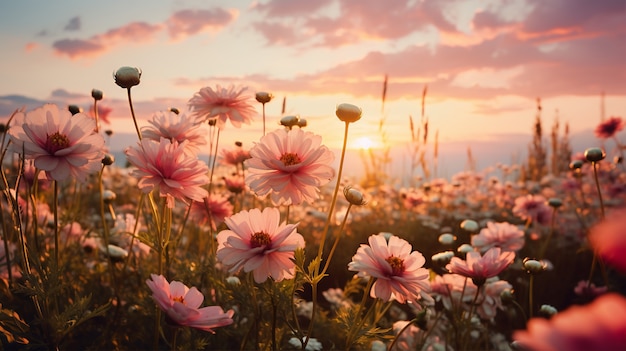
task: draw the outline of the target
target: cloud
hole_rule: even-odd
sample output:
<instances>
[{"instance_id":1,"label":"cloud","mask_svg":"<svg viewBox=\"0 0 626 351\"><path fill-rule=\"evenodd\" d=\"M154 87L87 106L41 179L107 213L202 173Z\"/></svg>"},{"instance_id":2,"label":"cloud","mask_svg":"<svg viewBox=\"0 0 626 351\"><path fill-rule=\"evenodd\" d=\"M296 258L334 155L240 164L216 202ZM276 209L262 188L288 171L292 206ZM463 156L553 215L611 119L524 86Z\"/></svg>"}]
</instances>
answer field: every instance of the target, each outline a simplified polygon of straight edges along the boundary
<instances>
[{"instance_id":1,"label":"cloud","mask_svg":"<svg viewBox=\"0 0 626 351\"><path fill-rule=\"evenodd\" d=\"M318 46L335 47L360 43L364 41L378 41L399 39L432 27L447 33L457 33L459 29L443 14L445 6L454 6L456 1L449 2L445 5L433 0L418 1L396 0L381 1L377 0L336 0L331 3L339 8L334 11L327 10L331 0L321 2L273 0L263 5L257 5L256 8L266 16L261 20L253 24L270 44L290 45L297 42L313 43ZM282 32L281 28L289 29Z\"/></svg>"},{"instance_id":2,"label":"cloud","mask_svg":"<svg viewBox=\"0 0 626 351\"><path fill-rule=\"evenodd\" d=\"M81 21L80 17L77 16L70 19L64 28L65 31L77 31L81 29Z\"/></svg>"},{"instance_id":3,"label":"cloud","mask_svg":"<svg viewBox=\"0 0 626 351\"><path fill-rule=\"evenodd\" d=\"M221 8L216 8L209 10L182 10L175 13L167 20L166 25L168 28L170 38L174 40L194 35L204 31L218 31L236 19L239 13L235 10L228 11Z\"/></svg>"},{"instance_id":4,"label":"cloud","mask_svg":"<svg viewBox=\"0 0 626 351\"><path fill-rule=\"evenodd\" d=\"M153 40L166 29L171 39L178 40L207 31L217 31L234 21L238 14L236 10L226 10L219 8L208 10L182 10L175 13L162 23L133 22L84 39L72 39L66 38L55 41L52 46L57 54L74 59L89 56L99 55L115 47L129 43L143 43ZM66 29L72 25L80 27L80 19L76 17L71 20Z\"/></svg>"},{"instance_id":5,"label":"cloud","mask_svg":"<svg viewBox=\"0 0 626 351\"><path fill-rule=\"evenodd\" d=\"M97 42L92 40L72 39L62 39L55 41L52 45L56 53L61 55L65 55L71 58L94 55L100 54L106 50L105 46Z\"/></svg>"}]
</instances>

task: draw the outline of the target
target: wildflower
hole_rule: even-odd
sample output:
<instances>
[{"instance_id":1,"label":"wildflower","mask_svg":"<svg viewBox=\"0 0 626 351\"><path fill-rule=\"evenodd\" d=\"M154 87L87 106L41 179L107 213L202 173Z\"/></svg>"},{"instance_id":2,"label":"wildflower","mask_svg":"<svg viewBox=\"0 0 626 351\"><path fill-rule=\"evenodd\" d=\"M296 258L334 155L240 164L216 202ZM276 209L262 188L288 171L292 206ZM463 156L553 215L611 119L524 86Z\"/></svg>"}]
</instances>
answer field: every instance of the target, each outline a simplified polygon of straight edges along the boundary
<instances>
[{"instance_id":1,"label":"wildflower","mask_svg":"<svg viewBox=\"0 0 626 351\"><path fill-rule=\"evenodd\" d=\"M482 229L479 234L472 237L471 240L472 245L482 252L484 252L493 247L499 247L505 251L519 251L525 244L524 233L521 229L516 226L506 222L501 222L497 223L493 222L488 222L487 227Z\"/></svg>"},{"instance_id":2,"label":"wildflower","mask_svg":"<svg viewBox=\"0 0 626 351\"><path fill-rule=\"evenodd\" d=\"M243 192L246 188L245 181L243 176L238 174L234 174L234 175L227 177L223 177L224 183L227 190L235 194L239 194Z\"/></svg>"},{"instance_id":3,"label":"wildflower","mask_svg":"<svg viewBox=\"0 0 626 351\"><path fill-rule=\"evenodd\" d=\"M222 149L221 157L223 162L230 165L236 166L242 165L245 160L251 158L249 151L242 148L242 147L238 147L232 150Z\"/></svg>"},{"instance_id":4,"label":"wildflower","mask_svg":"<svg viewBox=\"0 0 626 351\"><path fill-rule=\"evenodd\" d=\"M249 211L242 211L230 217L225 218L225 222L229 229L219 232L217 236L218 245L217 256L218 260L230 268L229 272L236 272L242 268L246 272L253 271L254 279L257 283L263 283L269 276L278 282L284 279L290 279L295 275L294 251L298 248L304 247L304 239L296 230L296 224L279 224L280 212L277 208L265 208L262 212L258 209L253 209Z\"/></svg>"},{"instance_id":5,"label":"wildflower","mask_svg":"<svg viewBox=\"0 0 626 351\"><path fill-rule=\"evenodd\" d=\"M162 275L151 274L151 278L146 281L153 294L152 297L156 303L166 314L169 321L176 325L183 326L187 326L214 333L213 329L217 327L227 326L233 323L232 317L235 311L231 310L225 313L220 306L211 306L199 308L203 302L204 298L203 294L195 287L189 288L181 282L177 281L168 282Z\"/></svg>"},{"instance_id":6,"label":"wildflower","mask_svg":"<svg viewBox=\"0 0 626 351\"><path fill-rule=\"evenodd\" d=\"M142 128L142 134L143 138L159 141L163 138L180 143L184 141L189 141L186 145L187 149L193 153L198 153L203 145L207 144L205 131L202 125L196 124L193 118L191 118L184 114L179 115L171 111L162 111L153 115L152 120L148 121L152 126L147 126Z\"/></svg>"},{"instance_id":7,"label":"wildflower","mask_svg":"<svg viewBox=\"0 0 626 351\"><path fill-rule=\"evenodd\" d=\"M620 209L609 214L604 221L600 222L592 227L590 231L589 240L596 253L609 265L626 274L626 255L623 253L626 252L626 221L624 217L626 214L626 209Z\"/></svg>"},{"instance_id":8,"label":"wildflower","mask_svg":"<svg viewBox=\"0 0 626 351\"><path fill-rule=\"evenodd\" d=\"M212 229L216 230L219 225L224 222L225 218L232 215L233 211L233 206L230 202L227 196L219 194L211 194L210 196L206 196L203 201L198 202L194 201L191 206L190 218L196 223L200 225L210 223Z\"/></svg>"},{"instance_id":9,"label":"wildflower","mask_svg":"<svg viewBox=\"0 0 626 351\"><path fill-rule=\"evenodd\" d=\"M401 303L416 299L422 290L428 291L430 288L428 283L429 273L423 266L426 260L419 251L411 251L412 247L407 241L396 236L391 236L387 242L383 234L369 236L368 241L369 245L362 244L348 265L349 271L358 271L361 275L365 274L377 279L371 289L370 294L371 298L379 298L385 301L389 301L394 298Z\"/></svg>"},{"instance_id":10,"label":"wildflower","mask_svg":"<svg viewBox=\"0 0 626 351\"><path fill-rule=\"evenodd\" d=\"M169 208L174 208L175 198L187 204L189 199L202 202L208 193L202 186L209 183L208 172L208 167L196 157L185 151L187 141L180 143L161 138L159 142L148 139L144 139L138 142L137 146L127 148L125 152L129 162L137 168L132 173L139 181L138 186L145 194L157 189L161 197L165 197Z\"/></svg>"},{"instance_id":11,"label":"wildflower","mask_svg":"<svg viewBox=\"0 0 626 351\"><path fill-rule=\"evenodd\" d=\"M277 130L262 137L259 143L250 150L251 159L246 160L245 164L249 171L246 177L246 184L259 196L270 194L273 204L299 204L305 201L315 201L318 197L319 187L328 183L336 174L330 164L334 161L334 154L325 146L321 145L321 136L298 129L293 130Z\"/></svg>"},{"instance_id":12,"label":"wildflower","mask_svg":"<svg viewBox=\"0 0 626 351\"><path fill-rule=\"evenodd\" d=\"M129 89L133 86L138 85L140 82L141 72L138 68L125 66L118 69L114 75L115 83L122 88Z\"/></svg>"},{"instance_id":13,"label":"wildflower","mask_svg":"<svg viewBox=\"0 0 626 351\"><path fill-rule=\"evenodd\" d=\"M294 126L298 125L299 117L298 115L287 115L289 116L285 116L280 119L280 124L291 129Z\"/></svg>"},{"instance_id":14,"label":"wildflower","mask_svg":"<svg viewBox=\"0 0 626 351\"><path fill-rule=\"evenodd\" d=\"M589 281L583 280L578 282L578 283L574 289L574 293L579 296L584 297L590 298L594 298L607 292L609 287L603 286L598 287L593 283L589 283Z\"/></svg>"},{"instance_id":15,"label":"wildflower","mask_svg":"<svg viewBox=\"0 0 626 351\"><path fill-rule=\"evenodd\" d=\"M361 118L362 112L361 108L351 104L346 103L342 103L336 107L336 114L339 119L344 122L349 123L358 121Z\"/></svg>"},{"instance_id":16,"label":"wildflower","mask_svg":"<svg viewBox=\"0 0 626 351\"><path fill-rule=\"evenodd\" d=\"M353 205L359 206L363 206L367 203L364 199L364 195L361 191L350 186L348 186L343 189L344 196L349 203Z\"/></svg>"},{"instance_id":17,"label":"wildflower","mask_svg":"<svg viewBox=\"0 0 626 351\"><path fill-rule=\"evenodd\" d=\"M48 104L27 113L19 112L15 115L13 124L9 130L11 141L11 150L17 153L24 153L25 159L33 159L35 167L44 171L49 180L61 181L72 178L85 182L88 175L100 170L105 140L102 136L94 132L95 121L81 113L72 116L68 110L60 110L55 104Z\"/></svg>"},{"instance_id":18,"label":"wildflower","mask_svg":"<svg viewBox=\"0 0 626 351\"><path fill-rule=\"evenodd\" d=\"M496 277L490 279L486 282L482 291L481 297L479 297L480 304L477 309L477 313L481 316L481 318L489 320L495 317L498 309L503 310L505 309L502 301L502 294L511 290L512 289L512 285L506 281L500 280Z\"/></svg>"},{"instance_id":19,"label":"wildflower","mask_svg":"<svg viewBox=\"0 0 626 351\"><path fill-rule=\"evenodd\" d=\"M602 122L596 127L595 131L595 135L599 138L603 139L607 139L613 137L619 131L623 130L624 126L624 122L621 117L612 116L607 120Z\"/></svg>"},{"instance_id":20,"label":"wildflower","mask_svg":"<svg viewBox=\"0 0 626 351\"><path fill-rule=\"evenodd\" d=\"M548 206L544 197L539 195L532 195L527 195L516 198L513 210L513 214L524 220L536 222L545 225L549 224L552 216L552 208Z\"/></svg>"},{"instance_id":21,"label":"wildflower","mask_svg":"<svg viewBox=\"0 0 626 351\"><path fill-rule=\"evenodd\" d=\"M461 306L466 309L472 301L476 293L477 287L472 281L470 281L464 276L456 274L444 274L442 275L436 275L431 284L432 293L435 298L442 303L447 310L451 310L456 306Z\"/></svg>"},{"instance_id":22,"label":"wildflower","mask_svg":"<svg viewBox=\"0 0 626 351\"><path fill-rule=\"evenodd\" d=\"M234 127L238 128L243 124L249 124L257 112L249 101L252 98L246 92L247 88L241 88L237 90L234 86L227 88L223 88L217 84L215 90L210 87L205 87L201 89L188 101L188 105L193 113L197 123L205 122L212 119L217 120L217 124L218 128L223 129L228 119Z\"/></svg>"},{"instance_id":23,"label":"wildflower","mask_svg":"<svg viewBox=\"0 0 626 351\"><path fill-rule=\"evenodd\" d=\"M475 251L466 253L466 261L454 256L446 267L451 273L455 273L473 279L476 285L480 285L488 278L496 276L511 264L515 257L515 252L501 252L500 247L493 247L487 251L482 255Z\"/></svg>"},{"instance_id":24,"label":"wildflower","mask_svg":"<svg viewBox=\"0 0 626 351\"><path fill-rule=\"evenodd\" d=\"M101 90L97 89L92 89L91 95L94 99L94 100L98 101L103 99L103 92Z\"/></svg>"},{"instance_id":25,"label":"wildflower","mask_svg":"<svg viewBox=\"0 0 626 351\"><path fill-rule=\"evenodd\" d=\"M526 330L514 332L513 337L525 349L537 351L546 351L567 350L572 351L595 350L623 350L626 343L626 299L618 294L612 293L599 297L590 304L582 306L572 306L554 316L548 320L544 318L533 318L528 322Z\"/></svg>"},{"instance_id":26,"label":"wildflower","mask_svg":"<svg viewBox=\"0 0 626 351\"><path fill-rule=\"evenodd\" d=\"M585 149L584 156L587 161L594 162L598 162L602 160L606 157L606 154L603 149L596 147Z\"/></svg>"},{"instance_id":27,"label":"wildflower","mask_svg":"<svg viewBox=\"0 0 626 351\"><path fill-rule=\"evenodd\" d=\"M273 97L273 94L266 92L257 92L255 95L256 100L261 103L263 104L267 103L271 101Z\"/></svg>"}]
</instances>

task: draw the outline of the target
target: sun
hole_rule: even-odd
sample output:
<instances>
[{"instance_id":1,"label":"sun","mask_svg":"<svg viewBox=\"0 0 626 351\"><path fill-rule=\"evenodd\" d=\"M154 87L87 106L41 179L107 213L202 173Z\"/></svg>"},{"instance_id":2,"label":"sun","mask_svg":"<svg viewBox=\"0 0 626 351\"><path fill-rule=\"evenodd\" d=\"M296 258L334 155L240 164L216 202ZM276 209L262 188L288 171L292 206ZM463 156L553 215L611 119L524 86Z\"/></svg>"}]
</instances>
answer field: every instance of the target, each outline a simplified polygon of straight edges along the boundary
<instances>
[{"instance_id":1,"label":"sun","mask_svg":"<svg viewBox=\"0 0 626 351\"><path fill-rule=\"evenodd\" d=\"M366 137L363 137L356 139L354 143L354 147L358 149L368 150L374 146L374 143L370 138Z\"/></svg>"}]
</instances>

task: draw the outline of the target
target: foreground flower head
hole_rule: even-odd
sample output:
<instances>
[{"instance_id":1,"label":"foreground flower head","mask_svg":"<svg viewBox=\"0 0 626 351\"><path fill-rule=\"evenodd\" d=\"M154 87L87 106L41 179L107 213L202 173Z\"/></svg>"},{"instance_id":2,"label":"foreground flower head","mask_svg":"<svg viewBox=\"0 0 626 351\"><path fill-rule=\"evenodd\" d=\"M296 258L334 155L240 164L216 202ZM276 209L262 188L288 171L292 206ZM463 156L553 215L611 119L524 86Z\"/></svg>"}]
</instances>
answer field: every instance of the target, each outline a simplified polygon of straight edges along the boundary
<instances>
[{"instance_id":1,"label":"foreground flower head","mask_svg":"<svg viewBox=\"0 0 626 351\"><path fill-rule=\"evenodd\" d=\"M557 314L548 320L543 318L534 318L529 321L525 331L516 331L512 337L526 350L539 351L558 351L562 350L575 351L600 350L624 350L626 346L626 298L620 295L612 293L599 297L590 304L583 306L573 306Z\"/></svg>"},{"instance_id":2,"label":"foreground flower head","mask_svg":"<svg viewBox=\"0 0 626 351\"><path fill-rule=\"evenodd\" d=\"M141 128L143 138L151 139L158 142L162 138L181 143L184 141L189 141L184 145L193 153L198 153L203 145L207 145L206 136L206 132L201 124L196 124L194 119L184 114L178 114L170 110L171 111L163 111L156 113L151 120L147 121L152 125Z\"/></svg>"},{"instance_id":3,"label":"foreground flower head","mask_svg":"<svg viewBox=\"0 0 626 351\"><path fill-rule=\"evenodd\" d=\"M452 273L459 274L468 278L472 278L476 284L483 283L487 279L496 276L511 264L515 257L515 252L502 252L499 247L494 247L486 251L483 256L477 251L468 252L466 256L466 260L463 260L458 257L453 257L450 263L445 267Z\"/></svg>"},{"instance_id":4,"label":"foreground flower head","mask_svg":"<svg viewBox=\"0 0 626 351\"><path fill-rule=\"evenodd\" d=\"M251 104L251 97L247 92L247 87L237 89L233 85L226 89L217 84L215 89L209 87L205 87L201 89L188 101L188 105L192 112L198 123L206 122L211 119L217 119L217 126L222 130L229 119L234 127L238 128L243 124L250 124L256 113L255 107Z\"/></svg>"},{"instance_id":5,"label":"foreground flower head","mask_svg":"<svg viewBox=\"0 0 626 351\"><path fill-rule=\"evenodd\" d=\"M335 176L335 172L331 165L334 159L334 154L325 146L321 145L322 137L298 128L291 130L277 130L264 136L250 151L251 158L245 161L248 171L246 178L246 184L259 196L271 195L272 202L276 205L281 204L299 204L305 201L311 202L318 198L319 187L325 185Z\"/></svg>"},{"instance_id":6,"label":"foreground flower head","mask_svg":"<svg viewBox=\"0 0 626 351\"><path fill-rule=\"evenodd\" d=\"M243 268L245 272L253 271L254 280L260 284L270 277L277 281L293 278L295 271L295 264L292 260L296 249L304 247L304 239L296 230L296 224L279 224L280 218L280 211L276 208L265 208L262 212L258 209L253 209L249 211L242 211L230 217L225 218L225 222L229 229L221 231L217 236L218 245L217 256L218 260L229 267L229 272L235 272Z\"/></svg>"},{"instance_id":7,"label":"foreground flower head","mask_svg":"<svg viewBox=\"0 0 626 351\"><path fill-rule=\"evenodd\" d=\"M138 142L137 146L127 148L125 152L130 163L136 167L131 174L139 179L138 186L145 194L158 189L160 197L165 197L169 208L173 208L176 199L188 204L190 199L196 201L202 201L209 193L202 187L209 183L208 170L207 165L196 157L186 152L186 143L171 142L167 139L161 138L159 142L148 139L144 139Z\"/></svg>"},{"instance_id":8,"label":"foreground flower head","mask_svg":"<svg viewBox=\"0 0 626 351\"><path fill-rule=\"evenodd\" d=\"M594 132L597 137L603 139L607 139L612 137L619 131L623 130L624 126L624 122L621 117L612 116L608 119L600 123L596 128Z\"/></svg>"},{"instance_id":9,"label":"foreground flower head","mask_svg":"<svg viewBox=\"0 0 626 351\"><path fill-rule=\"evenodd\" d=\"M348 265L348 269L376 278L370 292L371 297L389 301L394 298L401 303L408 301L417 300L421 290L429 291L430 287L428 282L429 276L428 270L423 267L425 259L419 251L412 251L412 246L405 240L393 235L387 241L384 234L378 234L368 237L368 245L362 244Z\"/></svg>"},{"instance_id":10,"label":"foreground flower head","mask_svg":"<svg viewBox=\"0 0 626 351\"><path fill-rule=\"evenodd\" d=\"M605 220L592 227L589 236L590 244L602 259L605 263L626 274L626 209L621 209L609 214Z\"/></svg>"},{"instance_id":11,"label":"foreground flower head","mask_svg":"<svg viewBox=\"0 0 626 351\"><path fill-rule=\"evenodd\" d=\"M14 120L9 131L11 142L11 150L17 153L24 153L24 158L34 160L35 167L44 171L48 179L60 181L72 178L84 182L89 174L99 171L104 150L104 138L99 134L95 133L95 121L86 115L79 113L73 116L67 109L59 109L55 104L47 104L41 107L26 113L20 112L15 115Z\"/></svg>"},{"instance_id":12,"label":"foreground flower head","mask_svg":"<svg viewBox=\"0 0 626 351\"><path fill-rule=\"evenodd\" d=\"M219 306L211 306L199 308L204 300L203 294L195 287L189 288L181 282L177 281L168 282L162 275L151 274L151 278L146 281L147 285L153 293L152 297L161 310L165 312L170 322L180 326L187 326L213 333L215 328L229 325L233 323L232 317L234 313L233 309L226 312Z\"/></svg>"}]
</instances>

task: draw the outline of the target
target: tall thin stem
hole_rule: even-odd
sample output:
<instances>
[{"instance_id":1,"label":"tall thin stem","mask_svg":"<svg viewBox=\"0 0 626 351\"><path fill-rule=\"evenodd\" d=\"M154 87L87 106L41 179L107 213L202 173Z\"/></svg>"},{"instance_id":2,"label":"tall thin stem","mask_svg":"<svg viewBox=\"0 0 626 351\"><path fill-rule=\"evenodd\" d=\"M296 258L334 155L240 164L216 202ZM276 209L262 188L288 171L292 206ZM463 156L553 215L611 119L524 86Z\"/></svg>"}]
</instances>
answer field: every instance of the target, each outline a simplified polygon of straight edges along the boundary
<instances>
[{"instance_id":1,"label":"tall thin stem","mask_svg":"<svg viewBox=\"0 0 626 351\"><path fill-rule=\"evenodd\" d=\"M55 242L54 253L56 269L59 269L59 235L58 210L58 182L55 180L53 180L53 212L54 234L54 238Z\"/></svg>"},{"instance_id":2,"label":"tall thin stem","mask_svg":"<svg viewBox=\"0 0 626 351\"><path fill-rule=\"evenodd\" d=\"M130 109L132 117L137 134L140 141L142 140L142 136L139 128L137 122L135 114L134 109L132 102L131 93L131 87L127 88L127 93Z\"/></svg>"}]
</instances>

